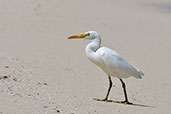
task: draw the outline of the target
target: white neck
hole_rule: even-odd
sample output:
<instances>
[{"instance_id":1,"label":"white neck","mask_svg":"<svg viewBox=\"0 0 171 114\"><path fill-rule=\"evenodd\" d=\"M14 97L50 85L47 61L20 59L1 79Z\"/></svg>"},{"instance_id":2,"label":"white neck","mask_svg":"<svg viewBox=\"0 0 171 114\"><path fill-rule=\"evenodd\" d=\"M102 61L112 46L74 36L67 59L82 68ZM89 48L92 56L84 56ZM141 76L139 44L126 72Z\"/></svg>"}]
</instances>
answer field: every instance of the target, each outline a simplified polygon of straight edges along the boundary
<instances>
[{"instance_id":1,"label":"white neck","mask_svg":"<svg viewBox=\"0 0 171 114\"><path fill-rule=\"evenodd\" d=\"M92 58L94 54L98 49L99 47L100 49L101 40L100 36L98 37L97 37L90 42L86 47L86 54L90 60L91 58L92 60Z\"/></svg>"}]
</instances>

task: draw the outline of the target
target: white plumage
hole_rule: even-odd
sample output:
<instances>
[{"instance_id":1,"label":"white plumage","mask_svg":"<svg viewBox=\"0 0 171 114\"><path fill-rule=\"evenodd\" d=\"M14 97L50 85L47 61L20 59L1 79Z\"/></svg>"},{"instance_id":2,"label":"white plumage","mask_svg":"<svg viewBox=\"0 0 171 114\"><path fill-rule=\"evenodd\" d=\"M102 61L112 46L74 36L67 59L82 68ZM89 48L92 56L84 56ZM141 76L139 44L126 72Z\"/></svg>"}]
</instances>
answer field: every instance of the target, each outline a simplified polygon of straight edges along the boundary
<instances>
[{"instance_id":1,"label":"white plumage","mask_svg":"<svg viewBox=\"0 0 171 114\"><path fill-rule=\"evenodd\" d=\"M68 38L69 39L83 38L91 40L91 41L86 47L86 54L91 61L103 69L104 72L108 75L109 79L109 87L108 92L105 99L101 100L104 101L109 101L108 98L109 93L111 88L112 82L110 77L112 76L115 77L119 78L122 83L122 84L124 91L125 97L125 101L121 103L125 103L130 104L127 97L125 85L123 81L122 82L122 78L127 78L131 76L137 78L142 78L143 74L144 76L143 72L138 69L134 67L130 64L119 54L115 51L109 48L101 46L101 38L99 34L95 31L89 31L85 33L80 35L75 35Z\"/></svg>"}]
</instances>

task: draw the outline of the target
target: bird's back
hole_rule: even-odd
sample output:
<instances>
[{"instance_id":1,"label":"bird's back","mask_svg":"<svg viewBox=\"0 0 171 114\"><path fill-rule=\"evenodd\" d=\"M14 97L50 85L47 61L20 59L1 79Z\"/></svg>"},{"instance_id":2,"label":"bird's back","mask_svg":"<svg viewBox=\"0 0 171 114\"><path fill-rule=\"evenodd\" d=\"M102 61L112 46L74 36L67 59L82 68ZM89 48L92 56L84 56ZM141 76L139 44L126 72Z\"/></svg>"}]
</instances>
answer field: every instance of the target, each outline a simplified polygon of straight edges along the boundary
<instances>
[{"instance_id":1,"label":"bird's back","mask_svg":"<svg viewBox=\"0 0 171 114\"><path fill-rule=\"evenodd\" d=\"M96 57L98 57L98 61L100 59L102 65L101 66L99 65L107 74L108 75L117 76L115 77L122 78L126 78L132 76L136 78L142 78L143 74L144 76L143 72L138 69L134 67L129 63L119 54L115 51L109 48L105 47L100 47L96 52Z\"/></svg>"}]
</instances>

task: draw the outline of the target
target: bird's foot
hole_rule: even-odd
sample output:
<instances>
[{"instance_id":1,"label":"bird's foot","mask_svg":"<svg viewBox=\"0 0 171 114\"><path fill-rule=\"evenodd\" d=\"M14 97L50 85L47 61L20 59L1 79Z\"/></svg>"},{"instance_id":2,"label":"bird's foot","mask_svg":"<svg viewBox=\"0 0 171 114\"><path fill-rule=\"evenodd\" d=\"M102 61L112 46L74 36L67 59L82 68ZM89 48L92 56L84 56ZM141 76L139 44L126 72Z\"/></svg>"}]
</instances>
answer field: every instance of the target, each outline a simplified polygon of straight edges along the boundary
<instances>
[{"instance_id":1,"label":"bird's foot","mask_svg":"<svg viewBox=\"0 0 171 114\"><path fill-rule=\"evenodd\" d=\"M122 104L127 104L129 105L134 104L128 101L116 101L105 99L98 99L94 98L93 100L106 102L112 102Z\"/></svg>"},{"instance_id":2,"label":"bird's foot","mask_svg":"<svg viewBox=\"0 0 171 114\"><path fill-rule=\"evenodd\" d=\"M108 102L112 102L112 100L109 100L105 98L106 99L98 99L94 98L93 100L100 101Z\"/></svg>"},{"instance_id":3,"label":"bird's foot","mask_svg":"<svg viewBox=\"0 0 171 114\"><path fill-rule=\"evenodd\" d=\"M122 101L119 103L126 104L134 104L128 101Z\"/></svg>"}]
</instances>

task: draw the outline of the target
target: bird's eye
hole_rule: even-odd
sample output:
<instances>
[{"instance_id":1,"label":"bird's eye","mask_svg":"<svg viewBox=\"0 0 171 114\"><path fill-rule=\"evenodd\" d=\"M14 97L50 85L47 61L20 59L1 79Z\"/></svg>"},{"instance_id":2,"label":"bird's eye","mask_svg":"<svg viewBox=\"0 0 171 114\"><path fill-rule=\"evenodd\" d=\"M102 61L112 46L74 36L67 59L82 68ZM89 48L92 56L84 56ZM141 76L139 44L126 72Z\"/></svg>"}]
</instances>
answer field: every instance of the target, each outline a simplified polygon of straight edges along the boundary
<instances>
[{"instance_id":1,"label":"bird's eye","mask_svg":"<svg viewBox=\"0 0 171 114\"><path fill-rule=\"evenodd\" d=\"M86 36L90 36L90 33L87 33Z\"/></svg>"}]
</instances>

